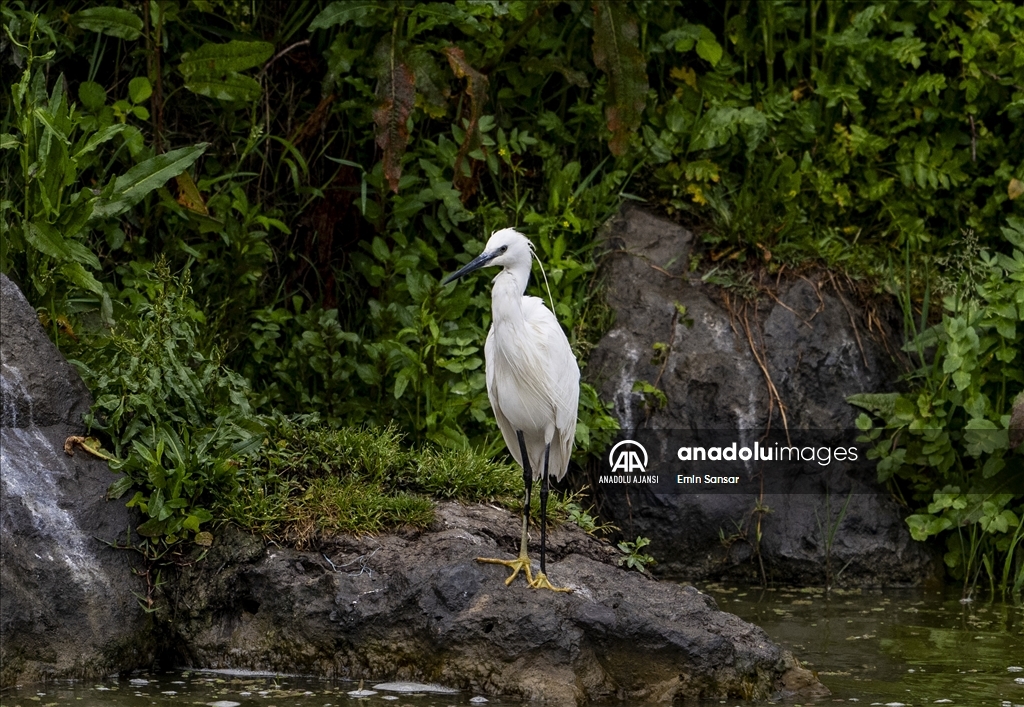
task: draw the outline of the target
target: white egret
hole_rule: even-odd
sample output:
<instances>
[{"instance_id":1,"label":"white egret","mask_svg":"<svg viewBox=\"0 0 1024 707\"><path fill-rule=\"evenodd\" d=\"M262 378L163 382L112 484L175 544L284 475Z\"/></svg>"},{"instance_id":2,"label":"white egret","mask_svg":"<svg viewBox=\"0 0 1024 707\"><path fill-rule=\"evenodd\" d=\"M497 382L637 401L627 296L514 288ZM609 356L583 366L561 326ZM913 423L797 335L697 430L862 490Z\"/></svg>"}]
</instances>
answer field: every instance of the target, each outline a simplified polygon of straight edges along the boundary
<instances>
[{"instance_id":1,"label":"white egret","mask_svg":"<svg viewBox=\"0 0 1024 707\"><path fill-rule=\"evenodd\" d=\"M572 590L552 586L546 575L546 508L549 491L549 476L559 480L565 475L573 446L577 417L580 371L566 336L554 315L539 298L524 296L531 268L532 244L525 236L509 227L492 234L482 254L443 281L444 285L482 267L502 265L503 269L494 279L492 290L492 322L484 347L488 396L500 430L510 452L523 469L525 491L520 552L517 559L476 558L482 562L501 564L513 569L507 585L523 570L530 587L564 591ZM527 551L528 527L532 482L540 479L541 528L540 573L533 577Z\"/></svg>"}]
</instances>

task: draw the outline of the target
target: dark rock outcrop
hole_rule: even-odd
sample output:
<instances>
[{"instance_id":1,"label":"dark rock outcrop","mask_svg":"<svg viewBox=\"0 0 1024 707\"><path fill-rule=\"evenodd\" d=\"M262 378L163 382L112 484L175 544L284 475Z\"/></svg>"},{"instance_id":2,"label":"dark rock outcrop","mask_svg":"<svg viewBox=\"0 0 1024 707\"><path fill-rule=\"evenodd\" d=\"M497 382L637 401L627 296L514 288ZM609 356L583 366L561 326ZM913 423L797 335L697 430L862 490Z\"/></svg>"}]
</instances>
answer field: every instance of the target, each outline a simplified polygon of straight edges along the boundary
<instances>
[{"instance_id":1,"label":"dark rock outcrop","mask_svg":"<svg viewBox=\"0 0 1024 707\"><path fill-rule=\"evenodd\" d=\"M623 430L735 430L755 439L770 425L775 431L784 427L778 401L785 403L789 429L833 430L841 438L852 441L857 411L845 401L852 393L892 391L898 377L888 349L869 334L865 316L850 294L839 291L824 275L796 277L771 283L755 306L734 299L729 307L720 291L687 272L693 236L676 224L629 205L605 227L604 239L610 250L603 269L616 322L594 350L585 374L614 405ZM692 580L716 578L760 581L763 571L769 581L802 584L916 584L935 576L938 564L924 546L911 540L897 505L875 482L873 470L840 468L814 488L771 489L764 495L660 495L640 488L601 498L601 513L631 538L641 534L651 539L650 551L660 560L659 572ZM668 400L664 409L650 410L632 386L636 380L656 381ZM655 342L671 343L667 358L653 362ZM769 391L768 376L779 394L773 398ZM828 524L839 522L829 541ZM677 304L686 307L685 316L678 316Z\"/></svg>"},{"instance_id":2,"label":"dark rock outcrop","mask_svg":"<svg viewBox=\"0 0 1024 707\"><path fill-rule=\"evenodd\" d=\"M828 693L813 676L758 628L724 612L699 591L617 568L614 550L570 526L550 533L551 579L574 588L572 595L529 589L522 578L506 588L504 568L475 562L477 555L514 555L520 526L514 515L492 507L442 504L433 527L424 533L336 539L316 553L279 548L227 527L203 561L176 569L164 568L166 584L155 587L156 614L144 615L133 594L146 591L133 577L128 555L99 541L123 536L133 523L123 504L106 502L104 492L114 476L102 461L62 451L67 436L81 432L80 416L90 405L82 381L46 338L32 309L10 281L0 277L3 339L0 345L2 484L0 515L0 685L103 674L152 664L158 654L170 663L208 668L242 668L336 676L424 680L489 694L546 699L559 704L579 704L606 697L651 701L695 697L767 698L775 695Z\"/></svg>"},{"instance_id":3,"label":"dark rock outcrop","mask_svg":"<svg viewBox=\"0 0 1024 707\"><path fill-rule=\"evenodd\" d=\"M692 588L658 581L607 563L614 550L565 525L551 533L549 575L553 582L574 588L572 595L529 589L521 576L507 588L505 567L476 563L475 556L515 555L519 525L515 517L495 507L440 505L433 529L417 535L338 540L320 553L270 547L240 532L224 536L201 565L181 570L169 599L167 619L179 663L193 666L271 670L355 678L398 679L435 682L480 693L549 700L557 704L579 704L606 697L651 701L704 697L761 698L795 692L805 696L828 692L760 629L718 609L713 599Z\"/></svg>"},{"instance_id":4,"label":"dark rock outcrop","mask_svg":"<svg viewBox=\"0 0 1024 707\"><path fill-rule=\"evenodd\" d=\"M101 542L123 536L131 524L125 505L105 501L105 490L116 477L104 462L80 453L69 457L62 449L68 435L83 434L82 415L92 404L83 381L46 336L32 307L9 278L0 274L0 587L0 686L46 679L102 675L151 662L154 644L149 635L149 623L132 592L143 590L132 574L128 555Z\"/></svg>"}]
</instances>

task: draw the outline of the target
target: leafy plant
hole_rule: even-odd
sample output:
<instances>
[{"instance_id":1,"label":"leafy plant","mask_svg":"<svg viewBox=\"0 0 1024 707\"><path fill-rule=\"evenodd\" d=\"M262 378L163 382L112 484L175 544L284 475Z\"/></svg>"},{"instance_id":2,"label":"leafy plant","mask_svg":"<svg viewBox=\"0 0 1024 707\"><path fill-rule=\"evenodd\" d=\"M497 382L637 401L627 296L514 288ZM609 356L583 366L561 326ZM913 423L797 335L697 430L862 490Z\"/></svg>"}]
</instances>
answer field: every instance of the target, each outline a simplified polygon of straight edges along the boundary
<instances>
[{"instance_id":1,"label":"leafy plant","mask_svg":"<svg viewBox=\"0 0 1024 707\"><path fill-rule=\"evenodd\" d=\"M86 423L110 436L118 460L111 467L125 474L111 485L108 495L115 499L136 488L127 505L140 508L145 519L137 533L158 545L171 546L187 536L203 546L212 543L212 536L199 526L213 519L209 504L238 487L238 460L260 448L265 432L250 412L247 381L223 366L220 351L199 348L199 328L206 320L191 298L188 272L176 281L163 260L151 268L141 268L121 295L130 300L130 311L122 314L113 330L99 329L76 344L77 366L97 398Z\"/></svg>"},{"instance_id":2,"label":"leafy plant","mask_svg":"<svg viewBox=\"0 0 1024 707\"><path fill-rule=\"evenodd\" d=\"M600 533L605 533L619 529L612 525L605 523L600 523L598 518L592 514L593 506L585 510L580 503L573 501L569 501L565 506L565 510L568 521L573 523L589 535L596 535Z\"/></svg>"},{"instance_id":3,"label":"leafy plant","mask_svg":"<svg viewBox=\"0 0 1024 707\"><path fill-rule=\"evenodd\" d=\"M1011 217L1001 232L1010 245L1012 255L969 249L950 272L949 293L944 297L942 321L923 330L906 348L919 353L923 364L912 379L913 392L853 396L849 401L870 411L885 424L878 428L866 414L858 418L858 427L865 431L865 439L876 443L870 455L878 459L879 480L907 487L916 501L928 504L906 519L914 539L943 536L948 548L944 561L954 575L964 581L965 593L984 566L993 585L996 581L995 565L1003 564L998 584L1003 591L1021 587L1009 568L1020 565L1019 529L1023 507L1019 488L1024 462L1008 448L1011 404L1024 385L1021 363L1024 345L1024 220Z\"/></svg>"},{"instance_id":4,"label":"leafy plant","mask_svg":"<svg viewBox=\"0 0 1024 707\"><path fill-rule=\"evenodd\" d=\"M14 99L0 106L0 268L23 285L60 345L112 379L96 389L113 438L130 433L120 450L148 499L153 487L139 443L172 479L178 473L172 435L186 447L179 456L218 480L215 460L248 463L229 449L248 433L242 422L315 413L332 429L396 424L405 441L436 454L467 454L468 447L487 458L504 454L487 406L479 353L490 319L485 283L442 289L437 282L481 249L488 232L513 224L529 235L547 269L528 293L549 299L581 363L611 322L597 275L598 229L626 198L645 202L699 228L691 265L705 280L743 295L753 293L751 266L779 272L817 262L899 295L921 370L899 404L891 478L923 505L948 484L973 492L953 470L1015 459L1004 449L971 455L1004 428L1005 401L1021 388L1011 373L1019 360L1019 322L1008 315L1017 282L1001 286L992 262L1010 278L1020 214L1024 17L1014 3L325 1L292 4L174 3L102 6L91 2L71 12L59 2L0 5L6 61L0 69ZM143 345L149 335L130 320L157 304L154 284L139 276L163 256L170 272L191 273L190 331L156 338L171 343L193 381ZM616 425L594 388L584 384L577 428L577 461L606 445ZM231 425L192 413L202 395L221 402L227 390L249 390ZM955 289L964 268L978 274L938 331L934 303ZM226 476L189 500L214 514L233 487ZM157 383L132 378L152 370L173 372L167 405L145 402ZM950 424L950 447L904 448L923 439L925 426ZM501 473L455 478L458 493L500 486ZM271 507L291 495L244 491L266 517L286 518ZM116 338L148 351L149 365L131 368ZM410 467L398 466L404 485L380 492L419 494ZM978 255L958 260L969 249L958 233L973 228ZM955 462L937 474L917 456ZM1018 500L997 503L996 518L1008 509L1019 517ZM995 557L986 543L960 557ZM898 413L880 398L876 408L885 421ZM116 353L117 367L104 372L100 354ZM644 389L650 404L660 404L657 381ZM443 474L432 476L430 493L444 494ZM123 407L107 393L129 391Z\"/></svg>"},{"instance_id":5,"label":"leafy plant","mask_svg":"<svg viewBox=\"0 0 1024 707\"><path fill-rule=\"evenodd\" d=\"M655 558L642 551L651 543L648 538L638 536L634 542L626 541L618 543L617 547L625 556L618 558L618 565L623 565L629 569L635 569L642 572L649 566L656 564Z\"/></svg>"},{"instance_id":6,"label":"leafy plant","mask_svg":"<svg viewBox=\"0 0 1024 707\"><path fill-rule=\"evenodd\" d=\"M0 135L0 150L17 151L20 165L4 191L12 198L4 201L0 255L0 270L20 269L50 310L53 319L64 312L55 311L57 304L83 291L97 300L105 321L111 321L111 298L94 273L102 268L99 259L88 243L88 232L127 211L170 178L189 168L204 151L205 145L183 148L142 160L122 174L108 177L106 186L101 189L82 188L79 175L99 170L98 148L125 131L124 122L102 126L84 119L66 94L64 76L59 77L47 96L43 72L34 66L54 56L52 51L37 58L34 54L36 23L30 23L24 45L10 38L25 55L26 67L19 81L11 87L12 106L16 109L15 132ZM101 168L93 179L106 177ZM135 94L141 96L145 89L136 87Z\"/></svg>"}]
</instances>

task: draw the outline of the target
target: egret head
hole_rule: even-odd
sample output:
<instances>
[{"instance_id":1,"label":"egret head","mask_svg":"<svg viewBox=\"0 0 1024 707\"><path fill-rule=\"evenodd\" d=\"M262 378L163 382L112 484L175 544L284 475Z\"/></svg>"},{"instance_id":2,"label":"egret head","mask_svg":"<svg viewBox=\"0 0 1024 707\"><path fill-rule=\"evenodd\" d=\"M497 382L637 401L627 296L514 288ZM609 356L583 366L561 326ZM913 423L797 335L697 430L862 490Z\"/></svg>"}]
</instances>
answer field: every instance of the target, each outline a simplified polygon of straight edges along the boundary
<instances>
[{"instance_id":1,"label":"egret head","mask_svg":"<svg viewBox=\"0 0 1024 707\"><path fill-rule=\"evenodd\" d=\"M509 269L525 269L528 274L530 267L530 262L533 252L531 242L522 234L511 228L506 228L493 233L487 243L482 253L465 266L445 279L441 284L447 284L471 272L483 267L492 266L502 266Z\"/></svg>"}]
</instances>

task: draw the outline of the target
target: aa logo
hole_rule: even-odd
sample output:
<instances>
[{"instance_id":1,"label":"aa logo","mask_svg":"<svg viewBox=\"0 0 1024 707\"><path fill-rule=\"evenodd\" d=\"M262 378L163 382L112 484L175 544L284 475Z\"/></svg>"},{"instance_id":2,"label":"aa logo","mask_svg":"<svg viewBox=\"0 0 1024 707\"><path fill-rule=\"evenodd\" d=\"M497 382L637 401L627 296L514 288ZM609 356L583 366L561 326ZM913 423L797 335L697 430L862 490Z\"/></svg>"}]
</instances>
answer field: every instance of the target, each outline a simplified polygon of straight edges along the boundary
<instances>
[{"instance_id":1,"label":"aa logo","mask_svg":"<svg viewBox=\"0 0 1024 707\"><path fill-rule=\"evenodd\" d=\"M648 456L645 448L638 442L626 439L614 445L609 454L609 462L611 466L611 473L644 473L648 462Z\"/></svg>"}]
</instances>

